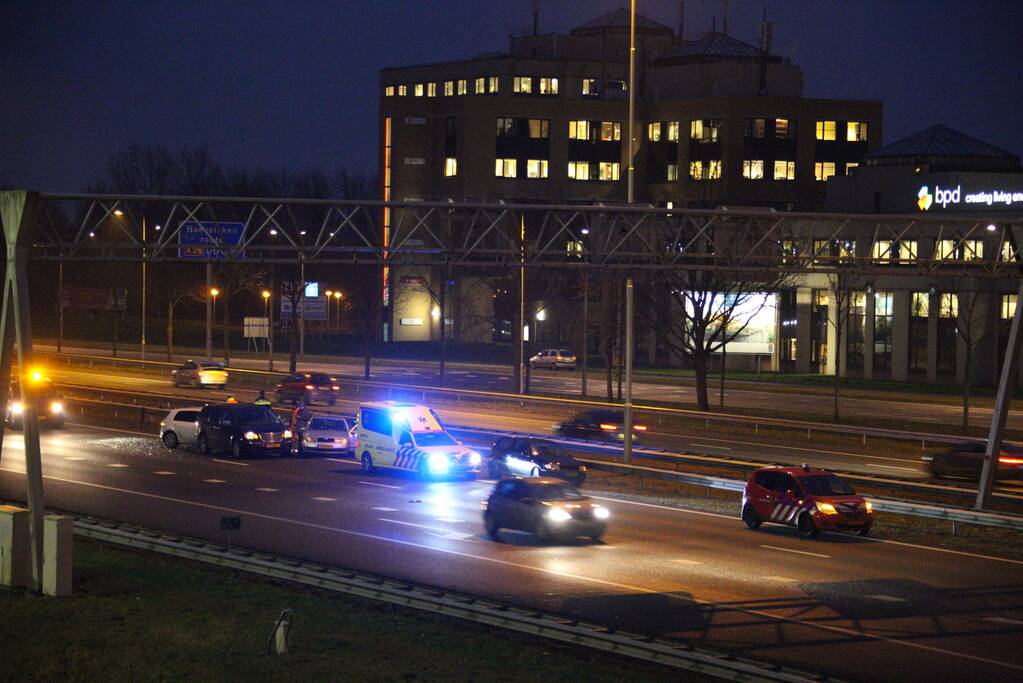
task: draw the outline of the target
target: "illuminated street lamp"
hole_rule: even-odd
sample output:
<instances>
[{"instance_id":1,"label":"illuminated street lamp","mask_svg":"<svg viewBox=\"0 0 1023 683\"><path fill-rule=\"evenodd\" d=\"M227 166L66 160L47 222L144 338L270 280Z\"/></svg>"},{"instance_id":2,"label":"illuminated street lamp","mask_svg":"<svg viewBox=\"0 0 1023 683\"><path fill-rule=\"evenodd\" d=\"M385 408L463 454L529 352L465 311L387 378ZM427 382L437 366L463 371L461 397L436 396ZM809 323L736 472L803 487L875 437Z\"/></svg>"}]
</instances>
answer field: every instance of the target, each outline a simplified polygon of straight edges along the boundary
<instances>
[{"instance_id":1,"label":"illuminated street lamp","mask_svg":"<svg viewBox=\"0 0 1023 683\"><path fill-rule=\"evenodd\" d=\"M325 294L326 296L326 329L330 330L330 307L331 299L334 293L334 290L326 290Z\"/></svg>"},{"instance_id":2,"label":"illuminated street lamp","mask_svg":"<svg viewBox=\"0 0 1023 683\"><path fill-rule=\"evenodd\" d=\"M340 308L341 302L344 297L342 292L339 290L334 291L334 296L336 304L336 327L339 332L340 330ZM328 294L329 297L329 291Z\"/></svg>"},{"instance_id":3,"label":"illuminated street lamp","mask_svg":"<svg viewBox=\"0 0 1023 683\"><path fill-rule=\"evenodd\" d=\"M141 336L140 340L141 350L141 357L144 361L146 357L146 314L147 284L146 219L144 214L136 214L125 211L121 209L115 209L113 213L115 217L122 218L126 215L137 215L141 220L141 233L142 251L141 274ZM160 231L160 226L156 225L156 230Z\"/></svg>"}]
</instances>

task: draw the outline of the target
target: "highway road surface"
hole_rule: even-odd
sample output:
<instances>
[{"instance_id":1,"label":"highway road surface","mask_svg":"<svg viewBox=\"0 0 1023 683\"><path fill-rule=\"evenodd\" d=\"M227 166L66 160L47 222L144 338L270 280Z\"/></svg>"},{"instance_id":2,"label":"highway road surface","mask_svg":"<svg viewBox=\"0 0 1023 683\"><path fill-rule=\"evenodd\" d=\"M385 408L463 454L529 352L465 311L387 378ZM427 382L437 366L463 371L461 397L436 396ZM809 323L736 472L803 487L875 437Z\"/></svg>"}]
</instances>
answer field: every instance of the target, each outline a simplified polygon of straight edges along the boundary
<instances>
[{"instance_id":1,"label":"highway road surface","mask_svg":"<svg viewBox=\"0 0 1023 683\"><path fill-rule=\"evenodd\" d=\"M166 451L153 435L116 430L74 426L43 434L46 499L50 506L222 541L220 515L241 515L242 527L231 540L245 546L449 588L582 617L641 632L694 640L706 645L854 680L1023 680L1023 562L849 536L829 535L806 541L785 527L748 531L736 517L603 498L613 517L604 542L542 546L526 534L505 533L500 544L488 539L481 526L480 503L492 485L484 481L421 482L406 476L382 473L366 476L353 461L330 458L223 460L184 450ZM0 462L0 496L22 499L24 462L19 433L8 433Z\"/></svg>"}]
</instances>

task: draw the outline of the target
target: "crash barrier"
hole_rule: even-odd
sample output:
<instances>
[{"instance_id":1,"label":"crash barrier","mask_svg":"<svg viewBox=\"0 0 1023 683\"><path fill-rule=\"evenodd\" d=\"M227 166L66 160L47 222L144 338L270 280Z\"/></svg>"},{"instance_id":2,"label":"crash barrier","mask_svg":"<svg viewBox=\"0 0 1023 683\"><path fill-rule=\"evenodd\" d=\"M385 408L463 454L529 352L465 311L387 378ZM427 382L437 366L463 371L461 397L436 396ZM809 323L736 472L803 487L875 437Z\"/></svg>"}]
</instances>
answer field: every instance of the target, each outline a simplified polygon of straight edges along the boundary
<instances>
[{"instance_id":1,"label":"crash barrier","mask_svg":"<svg viewBox=\"0 0 1023 683\"><path fill-rule=\"evenodd\" d=\"M869 438L919 443L922 451L929 444L945 444L969 441L984 442L982 438L827 423L714 412L633 403L634 411L647 414L657 421L670 417L704 422L708 429L712 424L739 426L759 433L761 429L779 429L805 436L810 442L815 434L832 434L859 438L864 446ZM344 376L341 390L352 392L358 398L388 399L427 402L432 397L459 402L475 400L510 403L539 408L555 406L583 409L601 408L622 409L621 403L547 396L404 384L398 385ZM39 355L70 366L76 362L92 367L103 366L169 371L180 364L79 354L44 354ZM239 368L230 368L232 379L257 387L270 388L288 373Z\"/></svg>"},{"instance_id":2,"label":"crash barrier","mask_svg":"<svg viewBox=\"0 0 1023 683\"><path fill-rule=\"evenodd\" d=\"M205 541L93 518L77 518L75 522L75 534L101 542L168 555L313 587L527 634L537 637L609 652L634 659L698 673L729 681L791 682L829 679L825 676L774 665L681 642L637 634L594 623L536 610L523 608L471 595L349 570Z\"/></svg>"},{"instance_id":3,"label":"crash barrier","mask_svg":"<svg viewBox=\"0 0 1023 683\"><path fill-rule=\"evenodd\" d=\"M878 503L877 509L905 515L942 519L953 522L1023 529L1023 516L981 512L962 508L935 506L913 501L871 497L870 501ZM601 460L579 459L590 469L612 473L656 479L741 493L745 485L744 480L723 478L660 468L629 465ZM108 411L138 419L140 427L159 423L169 409L196 402L182 397L165 397L166 406L144 405L69 397L65 397L65 402L81 409L80 414ZM716 461L722 466L756 469L765 464L704 456L689 458L653 449L634 449L633 457L649 457L655 460L672 460L679 464L707 464ZM861 483L869 482L890 487L900 485L918 492L954 493L973 498L969 490L946 486L920 483L915 484L867 476L842 473L841 477ZM580 439L542 436L547 440L573 450L621 457L620 446L590 442ZM452 435L478 439L494 439L503 436L538 436L524 433L454 425L448 425L447 429ZM996 496L1014 499L1019 497L996 492ZM276 409L283 416L287 411Z\"/></svg>"}]
</instances>

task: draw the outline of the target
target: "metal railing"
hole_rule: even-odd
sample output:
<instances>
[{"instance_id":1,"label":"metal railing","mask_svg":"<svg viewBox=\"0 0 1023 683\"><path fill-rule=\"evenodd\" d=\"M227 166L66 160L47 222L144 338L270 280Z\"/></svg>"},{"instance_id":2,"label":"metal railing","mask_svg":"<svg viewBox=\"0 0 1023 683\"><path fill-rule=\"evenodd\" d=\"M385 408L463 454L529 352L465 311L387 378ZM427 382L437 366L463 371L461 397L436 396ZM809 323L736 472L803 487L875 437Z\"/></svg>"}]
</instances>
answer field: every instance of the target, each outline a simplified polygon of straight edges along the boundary
<instances>
[{"instance_id":1,"label":"metal railing","mask_svg":"<svg viewBox=\"0 0 1023 683\"><path fill-rule=\"evenodd\" d=\"M638 634L557 614L519 607L476 596L315 563L311 563L236 547L230 548L210 542L92 518L76 518L74 532L81 536L120 546L149 551L367 599L527 634L542 638L608 652L642 661L694 672L729 681L789 682L823 680L827 677L758 661L677 641Z\"/></svg>"}]
</instances>

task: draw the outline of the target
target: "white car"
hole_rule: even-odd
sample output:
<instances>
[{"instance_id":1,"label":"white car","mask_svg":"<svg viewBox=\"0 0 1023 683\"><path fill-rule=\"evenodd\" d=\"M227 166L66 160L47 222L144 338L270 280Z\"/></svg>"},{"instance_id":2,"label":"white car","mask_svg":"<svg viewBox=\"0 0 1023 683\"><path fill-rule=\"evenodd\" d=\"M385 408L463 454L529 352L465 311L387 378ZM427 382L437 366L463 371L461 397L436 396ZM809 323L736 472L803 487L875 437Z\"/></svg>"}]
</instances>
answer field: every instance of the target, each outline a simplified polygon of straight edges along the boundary
<instances>
[{"instance_id":1,"label":"white car","mask_svg":"<svg viewBox=\"0 0 1023 683\"><path fill-rule=\"evenodd\" d=\"M165 418L160 422L160 439L167 448L174 449L181 445L193 445L197 443L198 431L198 418L202 407L185 407L171 410Z\"/></svg>"},{"instance_id":2,"label":"white car","mask_svg":"<svg viewBox=\"0 0 1023 683\"><path fill-rule=\"evenodd\" d=\"M314 416L303 430L299 448L299 452L305 454L316 452L329 452L353 456L355 448L355 427L346 418L327 416Z\"/></svg>"},{"instance_id":3,"label":"white car","mask_svg":"<svg viewBox=\"0 0 1023 683\"><path fill-rule=\"evenodd\" d=\"M356 444L363 470L368 473L379 467L411 471L423 479L453 475L461 475L474 478L480 469L481 457L478 452L462 444L446 432L436 413L427 406L387 402L361 404L357 419Z\"/></svg>"},{"instance_id":4,"label":"white car","mask_svg":"<svg viewBox=\"0 0 1023 683\"><path fill-rule=\"evenodd\" d=\"M571 351L564 349L546 349L535 355L530 358L530 367L534 369L541 368L548 368L552 370L565 369L574 370L576 367L577 358Z\"/></svg>"}]
</instances>

